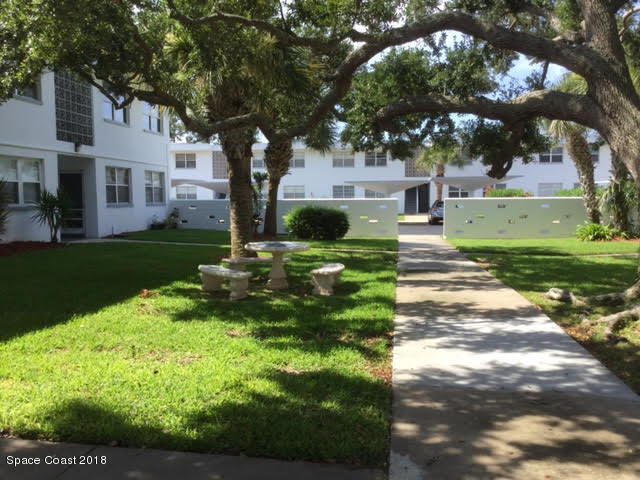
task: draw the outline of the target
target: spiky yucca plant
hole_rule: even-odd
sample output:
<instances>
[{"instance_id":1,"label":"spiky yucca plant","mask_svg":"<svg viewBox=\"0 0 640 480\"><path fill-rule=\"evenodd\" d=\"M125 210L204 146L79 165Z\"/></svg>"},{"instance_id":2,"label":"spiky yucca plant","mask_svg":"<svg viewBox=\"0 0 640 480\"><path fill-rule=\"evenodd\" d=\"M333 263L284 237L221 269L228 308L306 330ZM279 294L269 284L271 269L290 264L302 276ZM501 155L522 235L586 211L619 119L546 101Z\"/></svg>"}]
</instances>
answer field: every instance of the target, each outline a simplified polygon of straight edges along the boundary
<instances>
[{"instance_id":1,"label":"spiky yucca plant","mask_svg":"<svg viewBox=\"0 0 640 480\"><path fill-rule=\"evenodd\" d=\"M32 217L32 219L40 224L46 224L50 231L50 243L58 243L58 235L61 229L69 219L71 212L71 200L60 187L55 194L44 189L35 205L36 211Z\"/></svg>"},{"instance_id":2,"label":"spiky yucca plant","mask_svg":"<svg viewBox=\"0 0 640 480\"><path fill-rule=\"evenodd\" d=\"M9 200L7 183L4 179L0 179L0 235L4 235L6 232L7 224L10 211L9 210Z\"/></svg>"}]
</instances>

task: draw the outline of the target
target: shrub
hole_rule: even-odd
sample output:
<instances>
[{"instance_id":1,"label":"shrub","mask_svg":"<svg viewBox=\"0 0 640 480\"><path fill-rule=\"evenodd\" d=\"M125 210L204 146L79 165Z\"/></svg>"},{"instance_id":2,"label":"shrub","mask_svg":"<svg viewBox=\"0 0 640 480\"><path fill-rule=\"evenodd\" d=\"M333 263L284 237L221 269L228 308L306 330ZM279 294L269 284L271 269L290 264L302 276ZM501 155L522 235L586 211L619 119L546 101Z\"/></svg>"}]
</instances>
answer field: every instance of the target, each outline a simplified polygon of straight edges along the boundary
<instances>
[{"instance_id":1,"label":"shrub","mask_svg":"<svg viewBox=\"0 0 640 480\"><path fill-rule=\"evenodd\" d=\"M555 193L554 196L559 197L582 197L583 193L581 188L573 188L575 189L571 189L561 190Z\"/></svg>"},{"instance_id":2,"label":"shrub","mask_svg":"<svg viewBox=\"0 0 640 480\"><path fill-rule=\"evenodd\" d=\"M68 220L71 214L72 205L70 199L60 187L55 194L43 189L38 200L35 204L35 213L32 217L33 220L41 224L46 224L50 231L50 242L55 244L58 240L58 233Z\"/></svg>"},{"instance_id":3,"label":"shrub","mask_svg":"<svg viewBox=\"0 0 640 480\"><path fill-rule=\"evenodd\" d=\"M3 235L6 231L6 225L8 220L9 212L9 201L10 201L7 189L7 181L0 179L0 235Z\"/></svg>"},{"instance_id":4,"label":"shrub","mask_svg":"<svg viewBox=\"0 0 640 480\"><path fill-rule=\"evenodd\" d=\"M521 189L505 189L499 190L491 189L487 191L486 197L498 198L513 197L530 197L533 195Z\"/></svg>"},{"instance_id":5,"label":"shrub","mask_svg":"<svg viewBox=\"0 0 640 480\"><path fill-rule=\"evenodd\" d=\"M619 230L606 225L597 224L585 222L585 224L578 227L574 235L581 241L610 241L618 237L627 238L627 235Z\"/></svg>"},{"instance_id":6,"label":"shrub","mask_svg":"<svg viewBox=\"0 0 640 480\"><path fill-rule=\"evenodd\" d=\"M288 230L296 237L302 239L325 240L335 240L344 237L350 227L347 215L343 211L335 209L312 206L306 206L295 209L286 217L285 224Z\"/></svg>"}]
</instances>

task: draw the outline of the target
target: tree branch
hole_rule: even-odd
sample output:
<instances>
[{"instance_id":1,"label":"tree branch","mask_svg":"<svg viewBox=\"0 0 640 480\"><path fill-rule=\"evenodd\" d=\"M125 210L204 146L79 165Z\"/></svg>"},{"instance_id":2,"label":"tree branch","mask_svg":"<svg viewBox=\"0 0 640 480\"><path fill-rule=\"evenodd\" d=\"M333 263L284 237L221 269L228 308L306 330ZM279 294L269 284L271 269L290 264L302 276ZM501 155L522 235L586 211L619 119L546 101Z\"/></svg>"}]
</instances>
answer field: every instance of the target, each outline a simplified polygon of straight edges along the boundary
<instances>
[{"instance_id":1,"label":"tree branch","mask_svg":"<svg viewBox=\"0 0 640 480\"><path fill-rule=\"evenodd\" d=\"M374 121L385 130L393 132L395 128L392 121L396 118L412 114L433 112L471 114L503 122L508 128L530 118L542 116L555 119L573 121L597 130L598 107L586 97L550 90L537 90L508 102L500 102L481 97L458 98L435 94L416 97L394 103L379 110L376 115Z\"/></svg>"},{"instance_id":2,"label":"tree branch","mask_svg":"<svg viewBox=\"0 0 640 480\"><path fill-rule=\"evenodd\" d=\"M618 35L621 41L624 35L628 30L630 20L633 15L639 12L640 12L640 7L637 7L627 11L623 16L622 20L623 26L620 30Z\"/></svg>"}]
</instances>

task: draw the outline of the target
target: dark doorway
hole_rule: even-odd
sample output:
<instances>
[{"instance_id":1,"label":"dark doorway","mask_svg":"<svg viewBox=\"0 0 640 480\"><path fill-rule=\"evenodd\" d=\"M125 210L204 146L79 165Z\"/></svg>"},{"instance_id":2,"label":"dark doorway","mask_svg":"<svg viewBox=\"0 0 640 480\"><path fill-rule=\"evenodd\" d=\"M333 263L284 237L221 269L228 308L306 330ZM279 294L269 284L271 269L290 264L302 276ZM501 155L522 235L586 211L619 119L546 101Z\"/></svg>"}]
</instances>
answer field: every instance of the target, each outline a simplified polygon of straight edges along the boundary
<instances>
[{"instance_id":1,"label":"dark doorway","mask_svg":"<svg viewBox=\"0 0 640 480\"><path fill-rule=\"evenodd\" d=\"M59 173L59 186L71 200L72 208L71 217L65 226L62 230L62 234L68 236L84 236L85 232L84 211L83 182L83 177L82 173L72 173Z\"/></svg>"},{"instance_id":2,"label":"dark doorway","mask_svg":"<svg viewBox=\"0 0 640 480\"><path fill-rule=\"evenodd\" d=\"M418 213L427 213L429 209L430 204L429 197L429 184L424 184L417 187L418 199Z\"/></svg>"},{"instance_id":3,"label":"dark doorway","mask_svg":"<svg viewBox=\"0 0 640 480\"><path fill-rule=\"evenodd\" d=\"M415 214L417 210L417 189L418 188L415 187L405 190L405 197L404 214Z\"/></svg>"}]
</instances>

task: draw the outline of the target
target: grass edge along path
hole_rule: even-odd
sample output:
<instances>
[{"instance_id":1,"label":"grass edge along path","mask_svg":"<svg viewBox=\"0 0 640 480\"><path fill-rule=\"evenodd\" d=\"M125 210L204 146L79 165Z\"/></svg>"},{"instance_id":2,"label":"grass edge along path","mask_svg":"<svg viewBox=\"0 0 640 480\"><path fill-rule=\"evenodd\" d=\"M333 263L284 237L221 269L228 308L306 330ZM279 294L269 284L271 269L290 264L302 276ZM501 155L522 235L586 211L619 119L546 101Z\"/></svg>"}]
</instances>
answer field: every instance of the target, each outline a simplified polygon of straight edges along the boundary
<instances>
[{"instance_id":1,"label":"grass edge along path","mask_svg":"<svg viewBox=\"0 0 640 480\"><path fill-rule=\"evenodd\" d=\"M381 466L386 463L390 420L390 363L397 255L376 252L358 253L312 251L294 255L287 268L291 287L287 292L272 292L263 288L269 267L252 267L251 298L231 304L227 291L206 296L200 290L196 266L229 253L227 249L108 242L80 245L0 259L5 276L0 282L5 308L0 315L0 433L30 438L221 453L238 453L267 457ZM310 295L309 271L323 263L338 261L348 266L334 296L318 298Z\"/></svg>"}]
</instances>

